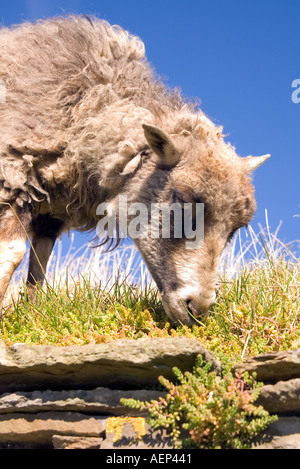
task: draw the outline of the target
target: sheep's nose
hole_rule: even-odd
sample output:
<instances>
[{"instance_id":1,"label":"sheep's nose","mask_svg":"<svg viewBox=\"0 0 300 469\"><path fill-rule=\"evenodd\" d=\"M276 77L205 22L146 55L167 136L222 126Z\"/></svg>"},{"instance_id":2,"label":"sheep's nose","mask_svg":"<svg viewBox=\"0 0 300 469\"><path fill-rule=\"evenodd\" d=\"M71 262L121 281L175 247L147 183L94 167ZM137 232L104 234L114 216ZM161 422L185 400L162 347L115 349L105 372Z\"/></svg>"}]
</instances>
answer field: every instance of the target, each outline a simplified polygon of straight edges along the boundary
<instances>
[{"instance_id":1,"label":"sheep's nose","mask_svg":"<svg viewBox=\"0 0 300 469\"><path fill-rule=\"evenodd\" d=\"M184 301L186 308L189 312L190 314L196 318L200 318L205 316L210 308L214 302L216 298L216 294L214 291L212 294L204 297L202 296L198 296L194 298L189 298Z\"/></svg>"}]
</instances>

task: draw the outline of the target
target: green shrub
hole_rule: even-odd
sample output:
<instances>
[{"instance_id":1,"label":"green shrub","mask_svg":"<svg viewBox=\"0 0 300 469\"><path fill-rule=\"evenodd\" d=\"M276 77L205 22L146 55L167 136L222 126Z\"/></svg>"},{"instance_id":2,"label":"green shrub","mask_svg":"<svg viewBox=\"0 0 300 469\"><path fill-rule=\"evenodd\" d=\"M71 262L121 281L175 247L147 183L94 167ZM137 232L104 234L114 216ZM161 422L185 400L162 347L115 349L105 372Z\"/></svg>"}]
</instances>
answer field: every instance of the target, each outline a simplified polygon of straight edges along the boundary
<instances>
[{"instance_id":1,"label":"green shrub","mask_svg":"<svg viewBox=\"0 0 300 469\"><path fill-rule=\"evenodd\" d=\"M147 402L137 401L133 399L122 399L122 403L129 407L148 411L150 415L148 422L154 429L162 427L170 432L175 448L190 447L206 449L245 449L250 447L251 440L268 426L272 422L278 418L274 416L270 416L266 410L254 404L259 394L260 384L247 374L240 376L234 376L227 368L222 377L210 371L211 364L203 364L202 357L199 355L192 373L188 372L183 373L177 368L172 369L178 381L177 385L162 377L158 380L168 391L167 396L156 401Z\"/></svg>"}]
</instances>

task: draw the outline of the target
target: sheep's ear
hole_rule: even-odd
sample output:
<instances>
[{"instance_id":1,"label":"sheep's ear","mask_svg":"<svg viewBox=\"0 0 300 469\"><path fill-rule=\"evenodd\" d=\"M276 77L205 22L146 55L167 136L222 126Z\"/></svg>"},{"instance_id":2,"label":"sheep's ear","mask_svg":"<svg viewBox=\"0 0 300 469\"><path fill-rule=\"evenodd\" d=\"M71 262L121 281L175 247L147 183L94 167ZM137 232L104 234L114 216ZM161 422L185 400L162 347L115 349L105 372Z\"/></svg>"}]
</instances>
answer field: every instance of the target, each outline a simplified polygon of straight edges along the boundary
<instances>
[{"instance_id":1,"label":"sheep's ear","mask_svg":"<svg viewBox=\"0 0 300 469\"><path fill-rule=\"evenodd\" d=\"M245 158L244 157L244 162L246 169L246 171L250 173L256 169L260 166L267 160L269 159L271 155L269 154L265 154L267 155L259 156L260 157L249 156Z\"/></svg>"},{"instance_id":2,"label":"sheep's ear","mask_svg":"<svg viewBox=\"0 0 300 469\"><path fill-rule=\"evenodd\" d=\"M179 162L180 158L180 153L177 149L171 137L161 129L157 127L145 124L143 126L145 137L150 147L159 157L159 164L161 167L170 168L174 166Z\"/></svg>"}]
</instances>

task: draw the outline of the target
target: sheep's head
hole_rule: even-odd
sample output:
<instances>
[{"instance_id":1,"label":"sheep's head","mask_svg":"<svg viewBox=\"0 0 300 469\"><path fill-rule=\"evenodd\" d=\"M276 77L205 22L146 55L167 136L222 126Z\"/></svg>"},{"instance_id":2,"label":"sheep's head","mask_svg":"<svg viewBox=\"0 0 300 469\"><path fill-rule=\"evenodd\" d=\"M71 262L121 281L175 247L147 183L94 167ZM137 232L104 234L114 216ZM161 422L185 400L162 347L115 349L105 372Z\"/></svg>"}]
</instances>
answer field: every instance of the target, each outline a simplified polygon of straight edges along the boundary
<instances>
[{"instance_id":1,"label":"sheep's head","mask_svg":"<svg viewBox=\"0 0 300 469\"><path fill-rule=\"evenodd\" d=\"M144 133L148 146L148 157L126 187L121 197L128 196L128 204L119 211L122 218L127 210L128 216L126 220L128 232L138 247L160 291L167 314L174 323L193 324L193 317L200 317L207 312L215 299L216 278L221 255L226 245L238 229L248 224L253 216L256 206L251 178L252 171L262 164L269 156L240 158L232 147L226 143L220 134L210 135L200 126L192 132L187 130L170 136L162 129L149 125L144 125Z\"/></svg>"}]
</instances>

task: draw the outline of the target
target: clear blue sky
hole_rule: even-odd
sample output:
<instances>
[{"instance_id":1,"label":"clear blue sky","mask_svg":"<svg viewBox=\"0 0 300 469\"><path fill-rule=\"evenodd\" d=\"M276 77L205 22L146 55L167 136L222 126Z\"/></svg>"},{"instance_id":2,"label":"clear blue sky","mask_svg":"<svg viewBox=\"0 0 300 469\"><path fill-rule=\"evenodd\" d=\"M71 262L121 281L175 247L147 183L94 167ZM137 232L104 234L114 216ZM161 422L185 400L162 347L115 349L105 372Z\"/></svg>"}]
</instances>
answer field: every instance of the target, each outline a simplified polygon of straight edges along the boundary
<instances>
[{"instance_id":1,"label":"clear blue sky","mask_svg":"<svg viewBox=\"0 0 300 469\"><path fill-rule=\"evenodd\" d=\"M203 111L216 122L223 125L228 138L241 156L271 153L272 158L256 171L254 180L258 205L258 210L252 225L256 229L258 223L265 224L265 208L268 212L271 229L275 230L281 220L280 238L286 242L300 238L300 219L292 216L300 212L300 143L300 105L292 102L292 81L300 78L300 0L188 0L184 1L170 0L96 0L92 1L36 0L18 0L11 2L3 2L1 6L0 21L5 25L56 15L71 13L81 13L94 14L111 22L121 25L144 40L148 57L159 73L168 79L168 84L181 87L185 96L201 98Z\"/></svg>"}]
</instances>

